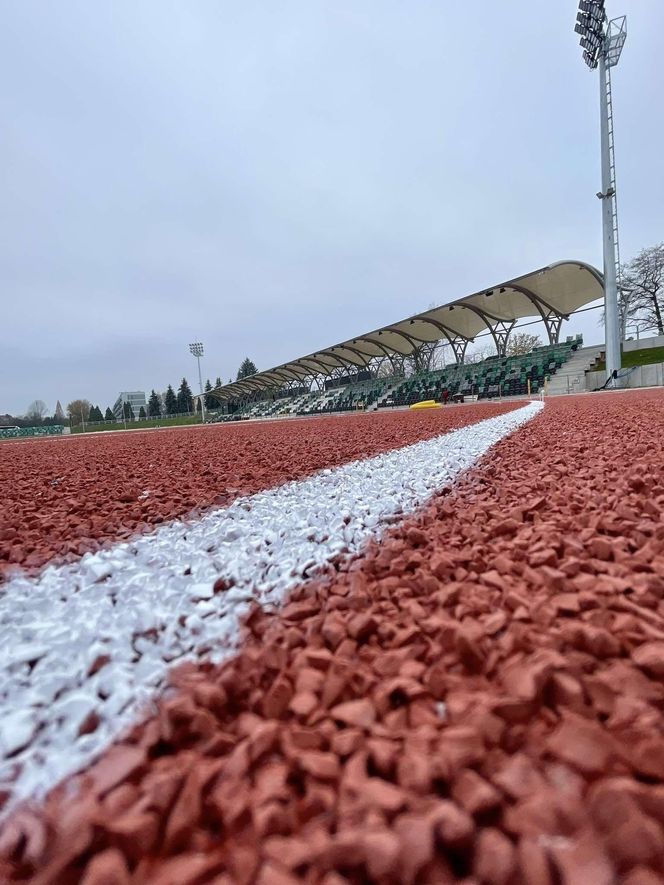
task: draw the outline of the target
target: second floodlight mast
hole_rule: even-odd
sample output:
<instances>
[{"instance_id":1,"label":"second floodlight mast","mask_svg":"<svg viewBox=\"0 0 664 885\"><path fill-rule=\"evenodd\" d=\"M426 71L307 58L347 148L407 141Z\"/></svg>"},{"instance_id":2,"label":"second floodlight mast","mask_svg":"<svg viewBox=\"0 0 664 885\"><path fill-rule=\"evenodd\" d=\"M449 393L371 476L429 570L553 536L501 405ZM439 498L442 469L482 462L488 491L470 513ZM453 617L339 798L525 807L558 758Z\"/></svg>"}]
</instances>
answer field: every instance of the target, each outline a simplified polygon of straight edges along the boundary
<instances>
[{"instance_id":1,"label":"second floodlight mast","mask_svg":"<svg viewBox=\"0 0 664 885\"><path fill-rule=\"evenodd\" d=\"M596 195L602 202L603 243L603 263L605 298L605 328L607 381L615 377L621 368L621 345L622 333L618 302L618 287L620 279L620 255L619 248L613 116L610 69L618 63L626 38L626 16L608 21L604 8L605 0L580 0L575 32L579 34L585 62L591 70L599 67L600 93L601 161L602 190Z\"/></svg>"},{"instance_id":2,"label":"second floodlight mast","mask_svg":"<svg viewBox=\"0 0 664 885\"><path fill-rule=\"evenodd\" d=\"M199 342L189 344L190 353L197 358L199 382L202 422L204 424L206 419L205 412L205 397L203 389L200 360L204 353L204 348L203 343Z\"/></svg>"}]
</instances>

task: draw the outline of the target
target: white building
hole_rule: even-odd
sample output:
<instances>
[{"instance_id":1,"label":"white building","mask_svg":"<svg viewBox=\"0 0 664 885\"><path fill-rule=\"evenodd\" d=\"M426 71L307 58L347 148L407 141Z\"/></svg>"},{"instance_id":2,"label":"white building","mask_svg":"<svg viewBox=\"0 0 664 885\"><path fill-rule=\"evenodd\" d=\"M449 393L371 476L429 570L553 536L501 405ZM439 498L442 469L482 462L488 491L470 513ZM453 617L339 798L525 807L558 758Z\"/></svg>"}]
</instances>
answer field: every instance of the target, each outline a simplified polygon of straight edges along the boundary
<instances>
[{"instance_id":1,"label":"white building","mask_svg":"<svg viewBox=\"0 0 664 885\"><path fill-rule=\"evenodd\" d=\"M115 417L119 420L123 420L123 408L125 403L129 403L135 418L139 417L140 408L143 407L147 416L147 405L145 391L127 391L125 392L120 392L116 401L112 409Z\"/></svg>"}]
</instances>

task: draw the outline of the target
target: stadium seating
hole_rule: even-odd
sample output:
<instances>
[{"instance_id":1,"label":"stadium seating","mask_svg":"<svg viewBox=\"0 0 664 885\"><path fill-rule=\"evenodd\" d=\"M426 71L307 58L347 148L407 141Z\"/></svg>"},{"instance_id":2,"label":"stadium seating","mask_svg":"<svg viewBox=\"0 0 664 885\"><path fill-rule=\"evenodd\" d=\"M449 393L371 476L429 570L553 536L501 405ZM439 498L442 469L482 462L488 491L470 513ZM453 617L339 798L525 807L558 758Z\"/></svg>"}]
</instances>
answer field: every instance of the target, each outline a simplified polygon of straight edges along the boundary
<instances>
[{"instance_id":1,"label":"stadium seating","mask_svg":"<svg viewBox=\"0 0 664 885\"><path fill-rule=\"evenodd\" d=\"M536 348L528 354L509 357L491 357L479 363L454 364L445 368L403 378L395 377L375 378L322 391L317 391L247 403L241 406L231 414L218 416L214 420L223 422L275 417L316 415L370 409L408 406L419 401L431 399L442 401L446 389L450 402L471 396L480 399L526 395L539 393L547 379L553 375L582 343L581 335L564 343Z\"/></svg>"},{"instance_id":2,"label":"stadium seating","mask_svg":"<svg viewBox=\"0 0 664 885\"><path fill-rule=\"evenodd\" d=\"M380 378L356 383L326 391L325 394L319 395L304 403L297 411L297 415L305 415L335 412L354 411L368 408L380 398L388 387L396 379Z\"/></svg>"},{"instance_id":3,"label":"stadium seating","mask_svg":"<svg viewBox=\"0 0 664 885\"><path fill-rule=\"evenodd\" d=\"M385 401L379 403L379 407L390 407L405 406L427 399L442 400L446 389L450 400L471 396L481 399L524 395L528 394L530 381L530 393L537 393L542 389L546 378L554 374L580 345L581 339L575 339L561 344L536 348L528 354L510 357L491 357L477 364L453 365L444 369L420 374L406 379L394 389Z\"/></svg>"}]
</instances>

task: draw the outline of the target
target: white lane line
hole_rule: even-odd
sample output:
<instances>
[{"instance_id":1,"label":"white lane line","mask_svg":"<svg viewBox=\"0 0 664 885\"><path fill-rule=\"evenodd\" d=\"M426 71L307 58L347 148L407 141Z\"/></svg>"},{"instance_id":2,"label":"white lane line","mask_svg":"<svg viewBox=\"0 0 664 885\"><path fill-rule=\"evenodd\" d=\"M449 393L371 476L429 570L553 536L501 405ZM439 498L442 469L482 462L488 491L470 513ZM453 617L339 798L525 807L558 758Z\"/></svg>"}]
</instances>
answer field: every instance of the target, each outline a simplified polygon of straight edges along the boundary
<instances>
[{"instance_id":1,"label":"white lane line","mask_svg":"<svg viewBox=\"0 0 664 885\"><path fill-rule=\"evenodd\" d=\"M38 577L16 576L0 589L0 790L6 787L12 796L3 813L27 796L42 796L63 778L85 766L142 714L160 691L172 664L204 656L218 663L238 648L242 619L253 599L263 606L274 606L315 569L342 553L356 553L369 538L380 534L386 525L417 507L478 460L490 447L536 415L543 405L532 402L520 409L411 446L352 463L245 498L190 523L176 520L153 533L82 558L77 564L46 568ZM92 712L100 721L94 732L80 736L80 726ZM214 592L214 583L222 577L231 589Z\"/></svg>"}]
</instances>

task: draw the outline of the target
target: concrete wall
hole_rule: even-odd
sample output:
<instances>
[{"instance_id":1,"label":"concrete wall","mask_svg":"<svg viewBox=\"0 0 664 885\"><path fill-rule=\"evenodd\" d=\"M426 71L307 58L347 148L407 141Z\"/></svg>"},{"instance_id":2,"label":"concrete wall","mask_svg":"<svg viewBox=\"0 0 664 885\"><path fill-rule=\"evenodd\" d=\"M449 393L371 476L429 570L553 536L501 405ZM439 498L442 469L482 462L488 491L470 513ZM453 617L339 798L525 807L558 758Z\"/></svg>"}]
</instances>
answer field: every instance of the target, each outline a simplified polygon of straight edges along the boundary
<instances>
[{"instance_id":1,"label":"concrete wall","mask_svg":"<svg viewBox=\"0 0 664 885\"><path fill-rule=\"evenodd\" d=\"M664 385L664 362L636 367L623 381L623 386L631 388L643 387L660 386ZM606 378L605 372L602 371L598 372L590 372L586 373L586 389L592 391L603 385Z\"/></svg>"},{"instance_id":2,"label":"concrete wall","mask_svg":"<svg viewBox=\"0 0 664 885\"><path fill-rule=\"evenodd\" d=\"M636 339L623 342L623 351L631 351L656 347L664 347L664 336L655 336L655 337Z\"/></svg>"}]
</instances>

